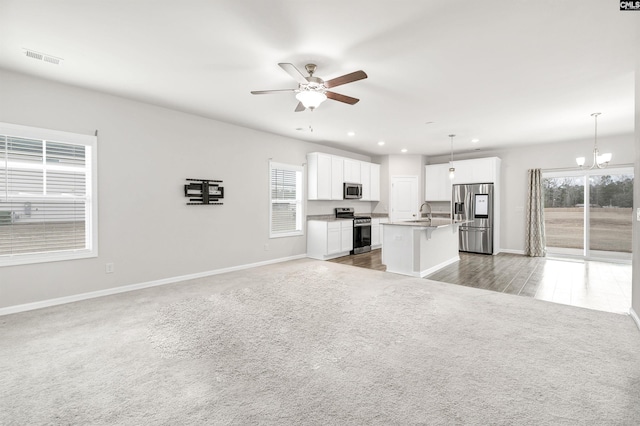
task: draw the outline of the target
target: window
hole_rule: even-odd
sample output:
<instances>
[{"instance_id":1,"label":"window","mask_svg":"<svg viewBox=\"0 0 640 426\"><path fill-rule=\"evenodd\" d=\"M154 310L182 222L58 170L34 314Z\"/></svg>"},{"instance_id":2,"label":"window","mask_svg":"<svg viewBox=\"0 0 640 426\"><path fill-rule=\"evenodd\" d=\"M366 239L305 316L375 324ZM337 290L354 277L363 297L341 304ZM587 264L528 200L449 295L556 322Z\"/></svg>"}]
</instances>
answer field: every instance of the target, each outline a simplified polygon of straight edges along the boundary
<instances>
[{"instance_id":1,"label":"window","mask_svg":"<svg viewBox=\"0 0 640 426\"><path fill-rule=\"evenodd\" d=\"M97 243L96 160L97 138L92 136L0 123L0 265L12 265L91 257L97 256Z\"/></svg>"},{"instance_id":2,"label":"window","mask_svg":"<svg viewBox=\"0 0 640 426\"><path fill-rule=\"evenodd\" d=\"M303 167L270 162L270 238L303 235L303 230L302 221L303 213L302 208L303 204L302 177Z\"/></svg>"}]
</instances>

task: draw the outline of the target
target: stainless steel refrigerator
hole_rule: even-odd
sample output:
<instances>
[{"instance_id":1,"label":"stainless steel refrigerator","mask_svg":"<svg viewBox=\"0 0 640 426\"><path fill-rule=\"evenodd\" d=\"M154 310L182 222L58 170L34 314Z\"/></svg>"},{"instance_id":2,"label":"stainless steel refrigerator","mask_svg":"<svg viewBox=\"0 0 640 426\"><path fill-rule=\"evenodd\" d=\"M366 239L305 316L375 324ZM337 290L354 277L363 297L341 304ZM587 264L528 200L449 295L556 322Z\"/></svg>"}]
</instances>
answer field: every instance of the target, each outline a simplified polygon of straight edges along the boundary
<instances>
[{"instance_id":1,"label":"stainless steel refrigerator","mask_svg":"<svg viewBox=\"0 0 640 426\"><path fill-rule=\"evenodd\" d=\"M493 254L493 249L494 245L493 240L493 223L494 209L493 202L494 188L492 183L485 184L457 184L452 186L452 212L454 221L470 221L460 226L459 231L459 251L487 254Z\"/></svg>"}]
</instances>

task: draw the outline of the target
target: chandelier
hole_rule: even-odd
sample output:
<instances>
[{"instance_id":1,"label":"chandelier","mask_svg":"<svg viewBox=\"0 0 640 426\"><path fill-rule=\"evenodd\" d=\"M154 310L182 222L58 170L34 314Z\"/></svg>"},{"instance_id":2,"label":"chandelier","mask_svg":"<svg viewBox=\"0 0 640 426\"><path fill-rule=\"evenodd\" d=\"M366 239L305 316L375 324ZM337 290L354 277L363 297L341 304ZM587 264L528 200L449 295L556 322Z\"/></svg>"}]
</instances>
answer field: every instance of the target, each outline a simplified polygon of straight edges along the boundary
<instances>
[{"instance_id":1,"label":"chandelier","mask_svg":"<svg viewBox=\"0 0 640 426\"><path fill-rule=\"evenodd\" d=\"M597 168L601 169L606 167L612 158L612 154L608 153L600 154L597 145L597 117L602 114L598 112L590 115L594 117L595 125L595 135L594 139L593 160L593 164L589 167L589 171L591 169ZM585 163L585 157L577 157L576 162L581 169Z\"/></svg>"}]
</instances>

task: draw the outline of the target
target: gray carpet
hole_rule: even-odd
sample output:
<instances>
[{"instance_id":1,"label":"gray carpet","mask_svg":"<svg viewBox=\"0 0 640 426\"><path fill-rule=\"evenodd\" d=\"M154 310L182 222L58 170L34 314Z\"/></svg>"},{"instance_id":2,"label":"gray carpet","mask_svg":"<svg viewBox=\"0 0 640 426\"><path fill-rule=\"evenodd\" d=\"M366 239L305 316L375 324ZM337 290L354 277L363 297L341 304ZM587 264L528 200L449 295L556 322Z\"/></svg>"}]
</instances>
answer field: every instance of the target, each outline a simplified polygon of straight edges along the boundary
<instances>
[{"instance_id":1,"label":"gray carpet","mask_svg":"<svg viewBox=\"0 0 640 426\"><path fill-rule=\"evenodd\" d=\"M640 334L630 317L543 302L532 299L311 260L300 260L14 315L0 317L0 425L81 424L346 425L485 424L586 425L600 424L635 425L640 423Z\"/></svg>"}]
</instances>

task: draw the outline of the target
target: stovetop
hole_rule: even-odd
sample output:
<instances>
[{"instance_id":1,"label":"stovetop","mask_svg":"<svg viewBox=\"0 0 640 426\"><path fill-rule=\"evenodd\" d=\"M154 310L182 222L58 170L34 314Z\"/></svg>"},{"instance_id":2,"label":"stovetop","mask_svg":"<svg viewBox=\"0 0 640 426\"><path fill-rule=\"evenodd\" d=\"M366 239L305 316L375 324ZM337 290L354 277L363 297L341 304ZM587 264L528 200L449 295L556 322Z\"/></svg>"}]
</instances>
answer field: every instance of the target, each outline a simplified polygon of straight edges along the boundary
<instances>
[{"instance_id":1,"label":"stovetop","mask_svg":"<svg viewBox=\"0 0 640 426\"><path fill-rule=\"evenodd\" d=\"M335 217L337 218L350 219L354 219L354 221L370 221L372 217L368 216L356 216L354 212L354 208L342 208L338 207L340 208L335 208Z\"/></svg>"}]
</instances>

